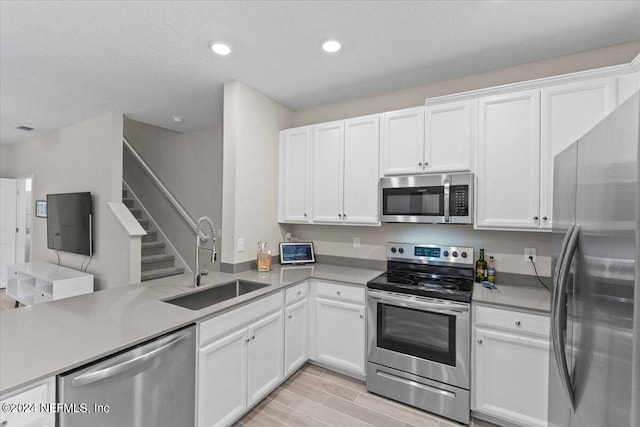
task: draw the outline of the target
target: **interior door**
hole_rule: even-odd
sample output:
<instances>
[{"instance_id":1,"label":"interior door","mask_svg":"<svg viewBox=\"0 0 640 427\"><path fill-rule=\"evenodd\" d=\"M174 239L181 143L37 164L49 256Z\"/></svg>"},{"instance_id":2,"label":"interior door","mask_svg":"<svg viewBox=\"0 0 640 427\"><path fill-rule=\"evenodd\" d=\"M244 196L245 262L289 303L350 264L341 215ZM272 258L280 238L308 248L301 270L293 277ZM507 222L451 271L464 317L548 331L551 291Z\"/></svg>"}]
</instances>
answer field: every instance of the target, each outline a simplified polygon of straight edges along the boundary
<instances>
[{"instance_id":1,"label":"interior door","mask_svg":"<svg viewBox=\"0 0 640 427\"><path fill-rule=\"evenodd\" d=\"M16 262L16 218L17 196L17 185L15 179L0 178L0 288L5 288L7 284L7 277L6 266Z\"/></svg>"}]
</instances>

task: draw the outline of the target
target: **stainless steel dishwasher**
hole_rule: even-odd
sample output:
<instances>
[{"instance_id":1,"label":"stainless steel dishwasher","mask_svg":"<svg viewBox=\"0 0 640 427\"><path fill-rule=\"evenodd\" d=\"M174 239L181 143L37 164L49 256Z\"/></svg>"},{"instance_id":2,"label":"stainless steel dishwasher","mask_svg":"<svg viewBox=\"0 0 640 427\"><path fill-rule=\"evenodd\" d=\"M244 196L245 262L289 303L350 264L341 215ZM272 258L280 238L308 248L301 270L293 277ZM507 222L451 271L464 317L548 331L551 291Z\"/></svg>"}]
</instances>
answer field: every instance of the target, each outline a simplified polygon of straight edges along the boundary
<instances>
[{"instance_id":1,"label":"stainless steel dishwasher","mask_svg":"<svg viewBox=\"0 0 640 427\"><path fill-rule=\"evenodd\" d=\"M153 426L158 427L193 426L195 422L195 380L196 334L195 325L186 328L125 351L107 359L65 374L58 377L58 427L80 427L117 426L138 427Z\"/></svg>"}]
</instances>

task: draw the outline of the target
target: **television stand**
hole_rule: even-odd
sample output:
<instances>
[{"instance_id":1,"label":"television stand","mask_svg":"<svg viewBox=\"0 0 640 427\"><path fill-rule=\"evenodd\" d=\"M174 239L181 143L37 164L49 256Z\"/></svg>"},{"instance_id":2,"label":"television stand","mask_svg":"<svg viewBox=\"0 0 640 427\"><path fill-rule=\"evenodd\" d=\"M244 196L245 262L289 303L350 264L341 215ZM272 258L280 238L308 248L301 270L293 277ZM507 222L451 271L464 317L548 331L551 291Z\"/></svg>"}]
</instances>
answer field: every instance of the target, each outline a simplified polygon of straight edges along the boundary
<instances>
[{"instance_id":1,"label":"television stand","mask_svg":"<svg viewBox=\"0 0 640 427\"><path fill-rule=\"evenodd\" d=\"M94 278L92 274L87 273L45 262L28 262L7 266L7 295L18 303L26 305L36 304L93 292L94 288Z\"/></svg>"}]
</instances>

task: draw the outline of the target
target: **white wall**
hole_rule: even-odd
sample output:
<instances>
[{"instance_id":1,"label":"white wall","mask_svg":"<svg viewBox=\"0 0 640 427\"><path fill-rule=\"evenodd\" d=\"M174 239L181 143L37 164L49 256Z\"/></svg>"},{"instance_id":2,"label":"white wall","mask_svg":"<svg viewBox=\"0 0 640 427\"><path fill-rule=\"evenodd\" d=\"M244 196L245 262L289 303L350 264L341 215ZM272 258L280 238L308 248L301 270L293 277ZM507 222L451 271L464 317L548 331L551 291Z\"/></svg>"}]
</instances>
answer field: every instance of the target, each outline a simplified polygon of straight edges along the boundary
<instances>
[{"instance_id":1,"label":"white wall","mask_svg":"<svg viewBox=\"0 0 640 427\"><path fill-rule=\"evenodd\" d=\"M525 274L534 274L532 264L524 261L524 247L537 248L538 270L541 275L551 275L551 233L488 231L474 231L471 226L416 225L404 224L385 224L380 227L327 226L299 225L286 227L306 240L313 240L317 254L380 260L384 260L386 242L397 241L425 243L472 245L477 249L484 245L487 254L495 257L498 271ZM424 105L425 98L444 95L602 67L628 63L640 52L640 40L620 45L454 79L432 83L364 98L355 99L298 111L294 115L295 126L300 126ZM361 249L353 248L353 237L361 237Z\"/></svg>"},{"instance_id":2,"label":"white wall","mask_svg":"<svg viewBox=\"0 0 640 427\"><path fill-rule=\"evenodd\" d=\"M300 126L318 123L424 105L426 98L463 92L557 75L628 63L636 57L640 51L640 40L628 43L536 62L448 80L431 83L363 98L354 99L299 111L294 114L294 126Z\"/></svg>"},{"instance_id":3,"label":"white wall","mask_svg":"<svg viewBox=\"0 0 640 427\"><path fill-rule=\"evenodd\" d=\"M205 215L211 217L217 227L221 228L222 223L223 135L222 125L185 133L180 133L125 118L124 133L127 139L195 221ZM188 264L192 269L195 261L195 234L137 163L125 151L124 164L124 178ZM219 266L219 262L214 265L207 265L208 269L216 270ZM204 251L201 258L204 262L209 258ZM216 242L220 248L220 239Z\"/></svg>"},{"instance_id":4,"label":"white wall","mask_svg":"<svg viewBox=\"0 0 640 427\"><path fill-rule=\"evenodd\" d=\"M88 191L92 193L93 211L94 257L87 271L95 275L96 290L129 284L129 252L129 237L108 207L108 203L121 201L123 115L118 113L106 113L79 123L2 148L2 176L11 177L33 174L33 200L46 200L46 194ZM34 218L32 242L32 261L57 262L56 252L47 248L47 221L42 218ZM61 253L62 265L79 270L85 256Z\"/></svg>"},{"instance_id":5,"label":"white wall","mask_svg":"<svg viewBox=\"0 0 640 427\"><path fill-rule=\"evenodd\" d=\"M279 243L283 238L283 231L278 222L278 153L279 131L293 126L293 112L242 82L234 81L224 85L224 119L223 214L223 241L222 262L228 264L236 264L256 259L257 242L261 240L268 242L268 248L277 253ZM237 252L235 246L240 238L244 239L245 247L244 252Z\"/></svg>"}]
</instances>

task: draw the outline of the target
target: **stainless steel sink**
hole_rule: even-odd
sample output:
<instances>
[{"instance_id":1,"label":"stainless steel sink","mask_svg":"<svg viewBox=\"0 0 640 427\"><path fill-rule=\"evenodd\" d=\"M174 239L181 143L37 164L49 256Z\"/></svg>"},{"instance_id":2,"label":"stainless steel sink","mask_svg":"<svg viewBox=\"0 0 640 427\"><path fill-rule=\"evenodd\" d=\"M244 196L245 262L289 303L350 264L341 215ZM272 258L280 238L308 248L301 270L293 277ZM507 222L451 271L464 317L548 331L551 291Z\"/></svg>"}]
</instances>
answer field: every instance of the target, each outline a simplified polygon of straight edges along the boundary
<instances>
[{"instance_id":1,"label":"stainless steel sink","mask_svg":"<svg viewBox=\"0 0 640 427\"><path fill-rule=\"evenodd\" d=\"M193 310L198 310L263 288L269 286L269 284L240 280L236 280L231 282L219 285L181 296L169 299L163 301L165 302Z\"/></svg>"}]
</instances>

